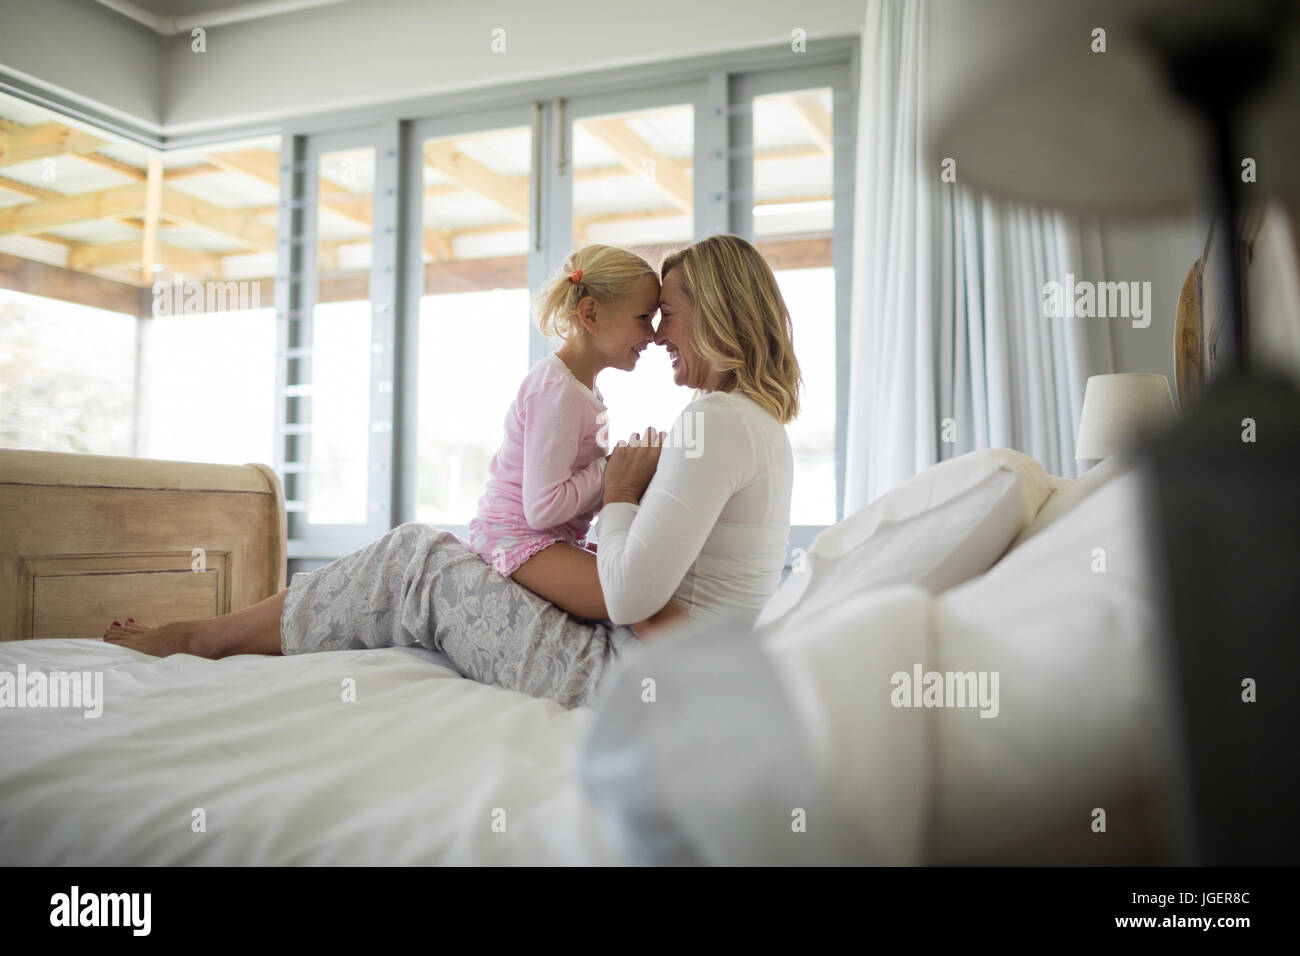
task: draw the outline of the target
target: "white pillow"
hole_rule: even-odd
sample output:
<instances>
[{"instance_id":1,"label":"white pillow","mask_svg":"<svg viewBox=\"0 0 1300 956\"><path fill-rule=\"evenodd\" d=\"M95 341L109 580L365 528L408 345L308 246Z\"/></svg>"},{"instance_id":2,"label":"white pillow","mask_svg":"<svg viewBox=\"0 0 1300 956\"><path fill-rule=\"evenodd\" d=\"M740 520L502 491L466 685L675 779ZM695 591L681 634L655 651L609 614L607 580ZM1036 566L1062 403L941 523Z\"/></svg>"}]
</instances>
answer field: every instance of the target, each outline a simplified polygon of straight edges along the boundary
<instances>
[{"instance_id":1,"label":"white pillow","mask_svg":"<svg viewBox=\"0 0 1300 956\"><path fill-rule=\"evenodd\" d=\"M998 716L985 720L969 709L939 708L932 710L935 769L930 864L1015 863L1025 864L1157 862L1160 831L1149 796L1157 785L1159 727L1164 709L1158 637L1158 609L1144 538L1144 504L1138 472L1116 476L1046 531L1002 559L990 572L934 598L929 658L937 672L998 673ZM1105 833L1092 830L1097 808L1107 812Z\"/></svg>"},{"instance_id":2,"label":"white pillow","mask_svg":"<svg viewBox=\"0 0 1300 956\"><path fill-rule=\"evenodd\" d=\"M770 628L798 607L799 615L810 615L860 592L894 584L913 584L938 593L986 571L1034 516L1053 489L1050 478L1033 458L1013 451L999 449L973 452L927 468L856 513L817 535L803 559L760 612L754 628Z\"/></svg>"},{"instance_id":3,"label":"white pillow","mask_svg":"<svg viewBox=\"0 0 1300 956\"><path fill-rule=\"evenodd\" d=\"M888 864L1067 864L1162 862L1152 796L1160 762L1158 718L1165 708L1156 652L1156 609L1144 551L1141 492L1134 473L1111 482L1053 527L987 573L936 596L912 586L894 586L848 597L814 620L801 614L761 638L804 734L829 800L852 835L867 844L867 862ZM914 675L918 666L923 674L983 674L992 701L973 700L964 706L897 706L895 674ZM1093 832L1096 807L1107 811L1107 832ZM1098 571L1096 548L1105 549L1106 571Z\"/></svg>"},{"instance_id":4,"label":"white pillow","mask_svg":"<svg viewBox=\"0 0 1300 956\"><path fill-rule=\"evenodd\" d=\"M1099 463L1076 480L1052 479L1058 486L1043 505L1036 516L1019 534L1008 549L1008 553L1018 548L1026 541L1045 530L1066 515L1113 477L1127 470L1131 465L1120 455L1112 455Z\"/></svg>"}]
</instances>

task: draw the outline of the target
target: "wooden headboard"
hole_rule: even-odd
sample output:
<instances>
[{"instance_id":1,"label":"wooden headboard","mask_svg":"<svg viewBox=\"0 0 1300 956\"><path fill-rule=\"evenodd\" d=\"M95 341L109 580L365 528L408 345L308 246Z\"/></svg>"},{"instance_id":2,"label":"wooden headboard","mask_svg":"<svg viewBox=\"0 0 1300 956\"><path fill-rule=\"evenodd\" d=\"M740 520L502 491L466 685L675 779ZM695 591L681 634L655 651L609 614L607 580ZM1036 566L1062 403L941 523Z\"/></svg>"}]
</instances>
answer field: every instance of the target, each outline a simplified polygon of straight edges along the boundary
<instances>
[{"instance_id":1,"label":"wooden headboard","mask_svg":"<svg viewBox=\"0 0 1300 956\"><path fill-rule=\"evenodd\" d=\"M50 637L100 637L109 624L128 615L149 624L210 617L252 605L284 587L286 576L286 512L281 485L272 468L258 464L238 466L7 449L0 449L0 641Z\"/></svg>"},{"instance_id":2,"label":"wooden headboard","mask_svg":"<svg viewBox=\"0 0 1300 956\"><path fill-rule=\"evenodd\" d=\"M1240 247L1243 267L1243 318L1244 348L1253 366L1265 366L1293 377L1300 385L1300 208L1289 211L1281 203L1255 204L1247 206L1236 241ZM1228 337L1227 274L1224 260L1229 250L1221 223L1211 223L1203 252L1189 271L1179 297L1174 340L1177 393L1184 408L1199 393L1204 384L1226 366L1223 350Z\"/></svg>"}]
</instances>

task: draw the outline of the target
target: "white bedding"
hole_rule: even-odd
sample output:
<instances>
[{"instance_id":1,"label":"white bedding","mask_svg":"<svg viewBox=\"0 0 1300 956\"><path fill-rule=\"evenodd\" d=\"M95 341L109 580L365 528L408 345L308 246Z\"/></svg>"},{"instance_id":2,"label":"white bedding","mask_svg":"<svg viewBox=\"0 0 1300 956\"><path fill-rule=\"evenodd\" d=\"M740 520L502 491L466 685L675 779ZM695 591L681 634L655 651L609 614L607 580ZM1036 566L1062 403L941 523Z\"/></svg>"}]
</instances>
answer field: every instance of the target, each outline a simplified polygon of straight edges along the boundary
<instances>
[{"instance_id":1,"label":"white bedding","mask_svg":"<svg viewBox=\"0 0 1300 956\"><path fill-rule=\"evenodd\" d=\"M1126 471L984 573L937 596L911 584L835 595L815 623L796 617L763 638L803 725L831 798L868 844L873 860L890 864L1126 864L1159 862L1164 851L1161 722L1167 707L1162 679L1157 605L1146 556L1141 475ZM920 673L979 678L981 699L942 700L920 707ZM898 673L916 682L898 699Z\"/></svg>"},{"instance_id":2,"label":"white bedding","mask_svg":"<svg viewBox=\"0 0 1300 956\"><path fill-rule=\"evenodd\" d=\"M764 732L726 696L736 691L735 654L700 676L708 646L676 645L672 662L643 659L601 709L574 708L466 680L420 648L383 649L208 661L184 655L159 659L94 640L42 640L0 644L0 673L27 669L103 672L104 716L89 720L78 710L0 708L0 864L616 864L655 857L656 846L635 846L675 833L688 860L748 860L739 838L720 850L696 830L770 826L760 799L740 808L723 783L792 773L788 747L767 763L735 742ZM1106 484L977 578L935 596L910 584L841 595L827 614L791 614L762 642L772 656L773 715L788 702L795 709L784 719L803 728L827 793L875 863L1131 863L1158 860L1155 722L1163 708L1155 678L1155 607L1142 544L1142 505L1137 474L1126 474ZM917 668L1000 675L996 719L983 719L972 709L900 709L892 693L893 675ZM601 816L580 783L579 761L590 723L604 715L607 740L588 770L604 785L607 816ZM646 667L662 682L663 704L647 714L641 694ZM1096 809L1105 809L1110 827L1103 837L1091 827ZM206 833L191 829L196 807L206 813ZM737 686L765 701L753 675ZM341 700L348 678L356 681L356 703ZM687 693L692 707L669 707L673 693ZM624 857L610 820L623 820ZM708 772L729 775L714 787Z\"/></svg>"},{"instance_id":3,"label":"white bedding","mask_svg":"<svg viewBox=\"0 0 1300 956\"><path fill-rule=\"evenodd\" d=\"M103 671L104 711L98 719L70 709L0 707L0 865L337 864L617 864L621 863L574 773L579 744L593 712L462 679L420 648L348 651L276 658L243 656L216 662L185 655L161 659L93 640L60 639L0 644L0 671ZM342 702L346 678L356 681L356 702ZM206 833L192 829L196 807L206 814ZM494 832L494 810L504 810L504 832Z\"/></svg>"}]
</instances>

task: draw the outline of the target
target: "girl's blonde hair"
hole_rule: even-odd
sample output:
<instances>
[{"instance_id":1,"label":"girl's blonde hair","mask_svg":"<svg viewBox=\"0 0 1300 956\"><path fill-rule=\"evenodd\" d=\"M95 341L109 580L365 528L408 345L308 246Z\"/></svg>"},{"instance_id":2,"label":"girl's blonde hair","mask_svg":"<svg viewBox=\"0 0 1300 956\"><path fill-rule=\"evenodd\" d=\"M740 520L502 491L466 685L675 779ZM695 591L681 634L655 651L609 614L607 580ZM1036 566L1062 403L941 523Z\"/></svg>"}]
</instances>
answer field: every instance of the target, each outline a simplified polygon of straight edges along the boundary
<instances>
[{"instance_id":1,"label":"girl's blonde hair","mask_svg":"<svg viewBox=\"0 0 1300 956\"><path fill-rule=\"evenodd\" d=\"M578 319L577 305L583 296L590 295L599 303L611 303L635 292L638 284L647 276L658 281L655 270L645 259L627 250L606 245L594 244L585 246L569 256L560 271L544 285L537 298L535 307L539 329L545 335L555 335L568 340L582 333L583 327ZM575 283L574 273L581 270L581 277Z\"/></svg>"},{"instance_id":2,"label":"girl's blonde hair","mask_svg":"<svg viewBox=\"0 0 1300 956\"><path fill-rule=\"evenodd\" d=\"M798 391L803 381L793 347L790 315L770 266L750 243L733 235L715 235L665 257L660 274L664 280L672 269L680 267L683 290L693 306L692 338L696 351L713 368L725 372L718 391L732 391L736 387L785 425L796 418L799 412Z\"/></svg>"}]
</instances>

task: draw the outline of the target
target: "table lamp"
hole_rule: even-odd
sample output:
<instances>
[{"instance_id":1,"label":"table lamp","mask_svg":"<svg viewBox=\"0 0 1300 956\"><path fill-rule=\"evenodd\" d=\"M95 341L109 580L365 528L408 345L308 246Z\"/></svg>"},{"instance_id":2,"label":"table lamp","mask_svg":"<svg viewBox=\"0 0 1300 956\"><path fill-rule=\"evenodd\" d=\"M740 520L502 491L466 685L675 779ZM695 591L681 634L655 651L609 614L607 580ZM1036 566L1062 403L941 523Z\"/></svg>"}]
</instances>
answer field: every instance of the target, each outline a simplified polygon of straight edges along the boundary
<instances>
[{"instance_id":1,"label":"table lamp","mask_svg":"<svg viewBox=\"0 0 1300 956\"><path fill-rule=\"evenodd\" d=\"M1137 373L1091 375L1087 382L1076 442L1076 459L1093 463L1127 450L1137 442L1176 420L1176 412L1172 393L1167 377L1159 374Z\"/></svg>"}]
</instances>

